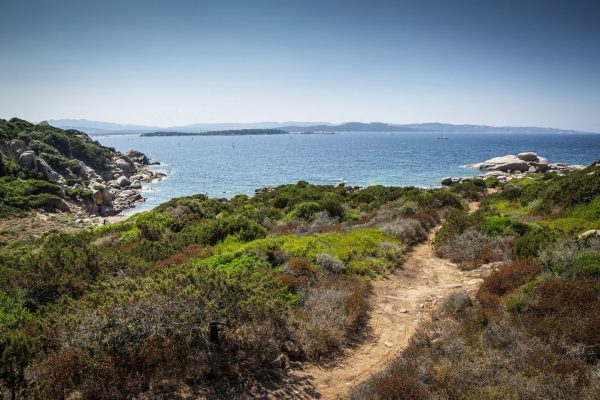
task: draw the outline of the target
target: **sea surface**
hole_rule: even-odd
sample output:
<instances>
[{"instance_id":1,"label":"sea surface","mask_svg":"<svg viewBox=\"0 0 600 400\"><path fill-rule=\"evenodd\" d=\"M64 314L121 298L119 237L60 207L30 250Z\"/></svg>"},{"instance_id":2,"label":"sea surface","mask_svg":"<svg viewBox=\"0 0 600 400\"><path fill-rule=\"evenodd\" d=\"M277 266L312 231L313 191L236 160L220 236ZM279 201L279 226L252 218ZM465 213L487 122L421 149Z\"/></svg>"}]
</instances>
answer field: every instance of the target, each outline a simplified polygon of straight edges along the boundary
<instances>
[{"instance_id":1,"label":"sea surface","mask_svg":"<svg viewBox=\"0 0 600 400\"><path fill-rule=\"evenodd\" d=\"M440 133L404 133L346 132L338 134L188 137L142 137L135 135L94 136L100 143L124 151L134 149L144 152L148 157L161 163L156 169L167 172L167 179L144 187L145 203L126 213L130 214L150 209L172 198L201 193L214 197L232 197L238 194L253 194L256 188L305 180L315 184L334 184L342 181L352 185L394 185L430 188L439 187L442 177L476 175L479 171L467 168L467 164L483 161L492 157L532 150L552 161L573 164L589 164L600 159L600 134L549 134L447 133L448 140L437 139Z\"/></svg>"}]
</instances>

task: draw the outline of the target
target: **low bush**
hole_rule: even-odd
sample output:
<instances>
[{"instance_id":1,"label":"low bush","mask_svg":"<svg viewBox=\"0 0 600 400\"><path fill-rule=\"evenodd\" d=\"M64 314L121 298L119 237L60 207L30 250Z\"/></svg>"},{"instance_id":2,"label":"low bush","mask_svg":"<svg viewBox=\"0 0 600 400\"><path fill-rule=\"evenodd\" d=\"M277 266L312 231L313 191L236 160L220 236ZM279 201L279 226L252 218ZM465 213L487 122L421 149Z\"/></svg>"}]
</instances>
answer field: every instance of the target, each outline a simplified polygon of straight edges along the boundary
<instances>
[{"instance_id":1,"label":"low bush","mask_svg":"<svg viewBox=\"0 0 600 400\"><path fill-rule=\"evenodd\" d=\"M472 227L453 239L446 241L442 244L436 245L436 252L439 256L450 259L452 261L458 263L460 268L466 270L474 269L486 263L497 261L505 261L510 258L512 241L512 237L494 237L488 236L473 228Z\"/></svg>"},{"instance_id":2,"label":"low bush","mask_svg":"<svg viewBox=\"0 0 600 400\"><path fill-rule=\"evenodd\" d=\"M560 275L568 271L582 250L581 243L573 239L563 239L550 244L540 251L538 259L541 266L545 271Z\"/></svg>"},{"instance_id":3,"label":"low bush","mask_svg":"<svg viewBox=\"0 0 600 400\"><path fill-rule=\"evenodd\" d=\"M552 244L556 239L556 235L548 230L537 229L528 232L516 238L513 245L513 253L516 259L524 259L533 257L537 257L541 250Z\"/></svg>"},{"instance_id":4,"label":"low bush","mask_svg":"<svg viewBox=\"0 0 600 400\"><path fill-rule=\"evenodd\" d=\"M510 218L494 215L485 218L479 226L480 230L485 234L494 236L503 235L519 236L525 234L529 228L527 225Z\"/></svg>"},{"instance_id":5,"label":"low bush","mask_svg":"<svg viewBox=\"0 0 600 400\"><path fill-rule=\"evenodd\" d=\"M314 214L312 221L309 228L309 232L312 233L318 232L319 233L329 232L335 230L339 225L339 221L337 218L333 217L326 211L321 211Z\"/></svg>"},{"instance_id":6,"label":"low bush","mask_svg":"<svg viewBox=\"0 0 600 400\"><path fill-rule=\"evenodd\" d=\"M315 215L317 213L321 210L321 206L316 202L304 202L299 204L294 208L290 214L290 218L298 218L303 219L307 221L311 221Z\"/></svg>"},{"instance_id":7,"label":"low bush","mask_svg":"<svg viewBox=\"0 0 600 400\"><path fill-rule=\"evenodd\" d=\"M321 209L325 211L330 215L335 218L343 219L345 214L345 210L343 206L341 197L336 193L325 193L321 199L319 203Z\"/></svg>"},{"instance_id":8,"label":"low bush","mask_svg":"<svg viewBox=\"0 0 600 400\"><path fill-rule=\"evenodd\" d=\"M595 360L600 354L600 331L596 328L600 322L600 301L597 290L585 280L574 280L548 279L541 282L523 297L523 305L515 317L516 322L525 330L531 334L557 346L583 346L585 356Z\"/></svg>"},{"instance_id":9,"label":"low bush","mask_svg":"<svg viewBox=\"0 0 600 400\"><path fill-rule=\"evenodd\" d=\"M412 219L419 221L424 229L428 230L440 223L440 218L439 214L436 209L432 208L424 208L412 215Z\"/></svg>"},{"instance_id":10,"label":"low bush","mask_svg":"<svg viewBox=\"0 0 600 400\"><path fill-rule=\"evenodd\" d=\"M414 219L409 218L407 219L397 219L391 222L384 224L381 228L382 232L395 238L409 245L413 245L426 240L427 234L420 222Z\"/></svg>"},{"instance_id":11,"label":"low bush","mask_svg":"<svg viewBox=\"0 0 600 400\"><path fill-rule=\"evenodd\" d=\"M506 265L486 276L480 288L480 292L484 291L497 296L501 296L520 287L538 275L541 271L539 265L531 258L526 260L514 261Z\"/></svg>"},{"instance_id":12,"label":"low bush","mask_svg":"<svg viewBox=\"0 0 600 400\"><path fill-rule=\"evenodd\" d=\"M301 257L294 257L287 261L283 268L283 273L280 278L285 285L293 292L298 292L307 289L314 284L317 278L317 270L307 258Z\"/></svg>"},{"instance_id":13,"label":"low bush","mask_svg":"<svg viewBox=\"0 0 600 400\"><path fill-rule=\"evenodd\" d=\"M368 296L369 286L360 280L337 277L330 277L323 283L322 287L313 289L308 294L306 300L302 306L296 313L294 317L298 328L294 332L294 338L300 344L305 355L308 359L317 360L324 357L328 358L335 354L354 337L361 334L368 311Z\"/></svg>"},{"instance_id":14,"label":"low bush","mask_svg":"<svg viewBox=\"0 0 600 400\"><path fill-rule=\"evenodd\" d=\"M479 179L476 179L470 182L465 182L454 184L450 187L451 192L459 194L462 197L468 200L473 201L479 201L482 195L485 190L485 184L483 180Z\"/></svg>"},{"instance_id":15,"label":"low bush","mask_svg":"<svg viewBox=\"0 0 600 400\"><path fill-rule=\"evenodd\" d=\"M336 273L341 273L345 270L346 266L341 260L335 258L329 254L318 254L315 259L316 264L325 270L329 272Z\"/></svg>"},{"instance_id":16,"label":"low bush","mask_svg":"<svg viewBox=\"0 0 600 400\"><path fill-rule=\"evenodd\" d=\"M451 318L462 319L468 310L474 306L474 304L468 293L464 291L457 291L445 297L439 307L434 311L433 317L438 319L445 318Z\"/></svg>"},{"instance_id":17,"label":"low bush","mask_svg":"<svg viewBox=\"0 0 600 400\"><path fill-rule=\"evenodd\" d=\"M596 251L585 251L580 254L574 259L573 264L569 269L569 273L575 276L580 277L591 277L600 278L600 252Z\"/></svg>"},{"instance_id":18,"label":"low bush","mask_svg":"<svg viewBox=\"0 0 600 400\"><path fill-rule=\"evenodd\" d=\"M469 228L475 225L477 222L474 216L469 214L463 210L457 210L449 212L442 226L435 235L435 246L437 247L446 243L452 240L463 233Z\"/></svg>"},{"instance_id":19,"label":"low bush","mask_svg":"<svg viewBox=\"0 0 600 400\"><path fill-rule=\"evenodd\" d=\"M442 208L448 207L457 209L462 211L463 205L461 200L458 195L450 191L443 189L435 189L437 190L426 191L419 193L417 197L418 204L423 207Z\"/></svg>"}]
</instances>

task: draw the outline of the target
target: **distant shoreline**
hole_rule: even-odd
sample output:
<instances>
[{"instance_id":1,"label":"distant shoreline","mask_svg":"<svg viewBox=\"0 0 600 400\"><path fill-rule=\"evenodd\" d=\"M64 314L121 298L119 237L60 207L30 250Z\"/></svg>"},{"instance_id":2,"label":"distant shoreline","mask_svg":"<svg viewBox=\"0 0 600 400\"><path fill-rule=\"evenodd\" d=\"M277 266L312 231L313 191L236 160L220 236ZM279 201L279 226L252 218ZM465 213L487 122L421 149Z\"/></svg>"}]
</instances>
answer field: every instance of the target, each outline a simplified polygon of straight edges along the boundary
<instances>
[{"instance_id":1,"label":"distant shoreline","mask_svg":"<svg viewBox=\"0 0 600 400\"><path fill-rule=\"evenodd\" d=\"M299 132L291 132L279 129L242 129L238 130L224 130L218 131L196 132L175 132L163 131L144 133L140 134L141 137L167 137L190 136L237 136L260 135L274 135L297 134L301 135L316 134L337 134L337 132L315 132L311 131Z\"/></svg>"}]
</instances>

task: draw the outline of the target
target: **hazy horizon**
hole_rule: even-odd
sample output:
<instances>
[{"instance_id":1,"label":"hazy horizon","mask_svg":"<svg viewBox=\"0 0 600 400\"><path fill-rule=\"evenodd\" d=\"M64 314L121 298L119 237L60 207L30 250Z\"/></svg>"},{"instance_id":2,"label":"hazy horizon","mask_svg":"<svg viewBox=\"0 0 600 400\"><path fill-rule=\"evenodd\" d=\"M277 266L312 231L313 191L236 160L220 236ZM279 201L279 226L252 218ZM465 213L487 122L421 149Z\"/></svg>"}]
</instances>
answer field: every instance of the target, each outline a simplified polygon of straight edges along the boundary
<instances>
[{"instance_id":1,"label":"hazy horizon","mask_svg":"<svg viewBox=\"0 0 600 400\"><path fill-rule=\"evenodd\" d=\"M5 0L0 4L3 59L0 69L0 118L17 117L34 121L57 119L83 119L160 127L171 127L202 123L250 123L254 121L327 121L332 123L380 121L397 125L431 121L456 124L547 127L600 133L600 73L600 3L589 0L565 1L545 0L486 2L467 0L453 1L284 1L174 1L80 2L69 0L50 2Z\"/></svg>"},{"instance_id":2,"label":"hazy horizon","mask_svg":"<svg viewBox=\"0 0 600 400\"><path fill-rule=\"evenodd\" d=\"M45 122L60 122L59 127L79 127L101 125L114 126L113 130L127 129L128 126L132 129L167 129L188 128L196 126L216 126L221 125L225 126L230 125L248 126L248 127L257 125L266 127L305 126L326 125L335 126L347 124L358 123L364 124L379 123L392 126L421 125L435 124L455 126L482 126L494 128L525 128L548 129L570 131L570 130L585 133L600 133L600 132L578 130L567 127L543 126L516 126L504 124L498 125L482 124L460 123L453 124L440 121L435 121L404 123L400 123L384 121L343 121L339 122L323 121L251 121L233 122L221 121L207 122L201 121L189 124L181 125L152 125L129 123L124 123L112 121L100 121L81 118L77 119L65 118L52 119L44 120ZM31 121L36 123L43 122L41 121Z\"/></svg>"}]
</instances>

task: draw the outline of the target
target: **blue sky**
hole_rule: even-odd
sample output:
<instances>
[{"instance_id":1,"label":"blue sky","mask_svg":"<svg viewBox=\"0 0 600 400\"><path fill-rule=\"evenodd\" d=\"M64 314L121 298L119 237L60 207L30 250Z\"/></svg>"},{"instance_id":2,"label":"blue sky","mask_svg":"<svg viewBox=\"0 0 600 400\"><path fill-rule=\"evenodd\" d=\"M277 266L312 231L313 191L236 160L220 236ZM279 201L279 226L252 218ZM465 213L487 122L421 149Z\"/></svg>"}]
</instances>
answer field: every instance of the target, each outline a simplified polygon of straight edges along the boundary
<instances>
[{"instance_id":1,"label":"blue sky","mask_svg":"<svg viewBox=\"0 0 600 400\"><path fill-rule=\"evenodd\" d=\"M106 1L52 1L0 0L0 117L18 116L27 119L80 118L163 126L205 122L302 121L377 121L403 123L439 121L457 123L548 126L600 132L600 2L596 0L489 1L485 0L353 1L301 0L245 1Z\"/></svg>"}]
</instances>

